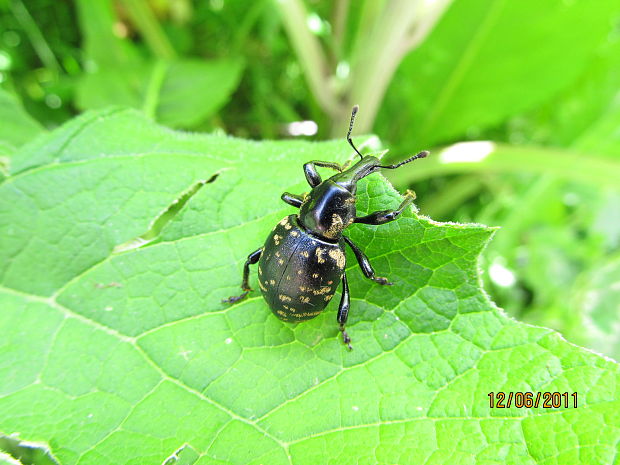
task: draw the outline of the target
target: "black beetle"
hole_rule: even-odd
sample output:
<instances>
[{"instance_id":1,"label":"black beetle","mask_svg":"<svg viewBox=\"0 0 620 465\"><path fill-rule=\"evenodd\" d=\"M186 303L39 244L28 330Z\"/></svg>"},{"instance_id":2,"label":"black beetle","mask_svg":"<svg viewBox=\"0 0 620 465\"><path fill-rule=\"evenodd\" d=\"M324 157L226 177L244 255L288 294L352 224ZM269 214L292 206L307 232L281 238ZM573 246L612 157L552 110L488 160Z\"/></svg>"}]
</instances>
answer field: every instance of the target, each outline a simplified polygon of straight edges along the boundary
<instances>
[{"instance_id":1,"label":"black beetle","mask_svg":"<svg viewBox=\"0 0 620 465\"><path fill-rule=\"evenodd\" d=\"M426 157L429 152L423 151L397 164L382 166L378 158L371 156L362 156L350 138L358 105L352 111L347 140L362 160L348 169L335 162L311 161L303 165L305 176L312 189L308 195L300 196L285 192L281 197L284 202L301 209L298 215L290 215L281 220L272 231L263 246L249 255L243 268L242 294L222 300L228 303L234 303L246 297L251 290L249 286L249 266L258 262L259 283L263 296L276 316L285 321L299 322L315 317L328 305L342 279L343 288L337 316L344 342L351 350L350 339L345 330L350 304L349 290L345 269L345 243L351 247L365 276L382 285L392 285L386 278L377 276L365 254L348 238L342 234L344 229L353 223L380 225L394 220L411 204L415 197L411 191L407 191L403 201L396 210L382 210L360 217L356 216L355 197L358 181L382 168L393 169L417 159ZM315 167L329 168L340 172L323 182Z\"/></svg>"}]
</instances>

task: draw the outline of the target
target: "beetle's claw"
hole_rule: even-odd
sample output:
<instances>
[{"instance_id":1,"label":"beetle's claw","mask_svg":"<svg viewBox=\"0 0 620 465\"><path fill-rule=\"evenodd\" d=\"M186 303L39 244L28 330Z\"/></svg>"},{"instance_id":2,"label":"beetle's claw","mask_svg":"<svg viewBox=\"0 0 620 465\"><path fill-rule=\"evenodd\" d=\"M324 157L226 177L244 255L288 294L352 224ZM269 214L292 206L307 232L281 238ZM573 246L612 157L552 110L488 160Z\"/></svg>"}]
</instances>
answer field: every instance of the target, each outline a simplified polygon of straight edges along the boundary
<instances>
[{"instance_id":1,"label":"beetle's claw","mask_svg":"<svg viewBox=\"0 0 620 465\"><path fill-rule=\"evenodd\" d=\"M344 328L344 325L341 324L340 326L340 330L342 334L343 341L347 346L349 351L353 350L353 348L351 344L350 345L351 339L347 333Z\"/></svg>"},{"instance_id":2,"label":"beetle's claw","mask_svg":"<svg viewBox=\"0 0 620 465\"><path fill-rule=\"evenodd\" d=\"M241 295L237 296L232 296L226 299L222 299L222 303L228 303L232 304L242 300L247 297L248 293L249 295L250 290L245 290Z\"/></svg>"},{"instance_id":3,"label":"beetle's claw","mask_svg":"<svg viewBox=\"0 0 620 465\"><path fill-rule=\"evenodd\" d=\"M383 285L387 285L389 286L393 285L393 283L388 281L388 279L384 277L376 277L372 279L379 284Z\"/></svg>"}]
</instances>

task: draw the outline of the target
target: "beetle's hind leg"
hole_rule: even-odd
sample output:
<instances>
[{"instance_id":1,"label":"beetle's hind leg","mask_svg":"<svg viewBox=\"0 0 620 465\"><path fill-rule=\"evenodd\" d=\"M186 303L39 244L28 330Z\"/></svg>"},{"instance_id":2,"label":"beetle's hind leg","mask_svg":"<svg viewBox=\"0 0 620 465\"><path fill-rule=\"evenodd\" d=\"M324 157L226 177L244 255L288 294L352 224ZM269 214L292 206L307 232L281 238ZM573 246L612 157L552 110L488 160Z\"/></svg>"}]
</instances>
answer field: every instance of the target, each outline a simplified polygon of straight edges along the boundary
<instances>
[{"instance_id":1,"label":"beetle's hind leg","mask_svg":"<svg viewBox=\"0 0 620 465\"><path fill-rule=\"evenodd\" d=\"M234 303L244 299L249 293L252 290L249 285L249 266L258 262L263 251L263 248L261 247L249 255L244 265L242 285L243 293L237 296L232 296L226 299L221 300L224 303Z\"/></svg>"},{"instance_id":2,"label":"beetle's hind leg","mask_svg":"<svg viewBox=\"0 0 620 465\"><path fill-rule=\"evenodd\" d=\"M352 350L351 339L347 333L345 329L345 325L347 321L350 307L350 297L348 284L347 280L346 273L343 273L342 277L342 281L343 287L341 300L339 306L337 317L337 320L339 324L339 328L342 334L343 341L347 346L349 350Z\"/></svg>"},{"instance_id":3,"label":"beetle's hind leg","mask_svg":"<svg viewBox=\"0 0 620 465\"><path fill-rule=\"evenodd\" d=\"M347 237L343 235L342 237L349 246L353 251L359 264L362 271L365 277L372 280L377 283L383 285L392 285L393 283L389 282L387 278L374 275L376 274L367 256L363 252L352 240Z\"/></svg>"}]
</instances>

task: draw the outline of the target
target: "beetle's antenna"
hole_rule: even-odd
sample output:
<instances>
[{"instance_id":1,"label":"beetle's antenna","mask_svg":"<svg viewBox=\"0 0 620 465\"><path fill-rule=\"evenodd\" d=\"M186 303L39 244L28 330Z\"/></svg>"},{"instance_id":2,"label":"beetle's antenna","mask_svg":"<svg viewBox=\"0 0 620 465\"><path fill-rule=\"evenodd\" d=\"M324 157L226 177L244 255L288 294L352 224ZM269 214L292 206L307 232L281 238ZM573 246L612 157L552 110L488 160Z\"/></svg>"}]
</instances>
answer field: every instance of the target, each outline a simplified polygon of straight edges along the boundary
<instances>
[{"instance_id":1,"label":"beetle's antenna","mask_svg":"<svg viewBox=\"0 0 620 465\"><path fill-rule=\"evenodd\" d=\"M351 116L349 129L347 135L347 140L349 143L353 148L358 155L363 159L362 155L355 146L351 138L351 133L353 128L355 117L359 109L359 107L357 104L353 106Z\"/></svg>"},{"instance_id":2,"label":"beetle's antenna","mask_svg":"<svg viewBox=\"0 0 620 465\"><path fill-rule=\"evenodd\" d=\"M403 161L396 164L384 166L380 165L377 167L382 168L391 169L395 169L407 163L414 161L414 160L427 157L430 153L429 151L422 151L417 154Z\"/></svg>"}]
</instances>

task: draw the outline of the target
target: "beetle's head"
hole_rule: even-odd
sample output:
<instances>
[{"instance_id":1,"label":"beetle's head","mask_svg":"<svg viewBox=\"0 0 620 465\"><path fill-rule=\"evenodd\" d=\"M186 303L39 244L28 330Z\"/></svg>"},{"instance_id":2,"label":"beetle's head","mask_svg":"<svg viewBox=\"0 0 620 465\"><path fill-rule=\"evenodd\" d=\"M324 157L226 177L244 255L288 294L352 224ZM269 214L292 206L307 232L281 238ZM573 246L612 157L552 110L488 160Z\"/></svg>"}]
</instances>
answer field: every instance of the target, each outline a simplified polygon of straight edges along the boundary
<instances>
[{"instance_id":1,"label":"beetle's head","mask_svg":"<svg viewBox=\"0 0 620 465\"><path fill-rule=\"evenodd\" d=\"M360 157L362 159L352 167L347 170L352 175L346 180L349 181L341 184L354 194L356 187L356 183L361 179L381 169L394 169L420 158L424 158L429 155L429 151L422 151L411 157L401 162L390 165L381 165L378 158L369 155L363 156L355 146L351 138L351 133L353 128L355 117L359 109L359 105L355 105L352 110L350 124L346 139Z\"/></svg>"},{"instance_id":2,"label":"beetle's head","mask_svg":"<svg viewBox=\"0 0 620 465\"><path fill-rule=\"evenodd\" d=\"M357 182L363 178L382 169L395 169L403 165L419 158L423 158L427 156L429 152L423 151L399 163L391 165L381 165L380 160L375 157L370 155L364 156L354 165L341 173L334 176L331 179L346 189L353 195L355 195L357 187Z\"/></svg>"}]
</instances>

